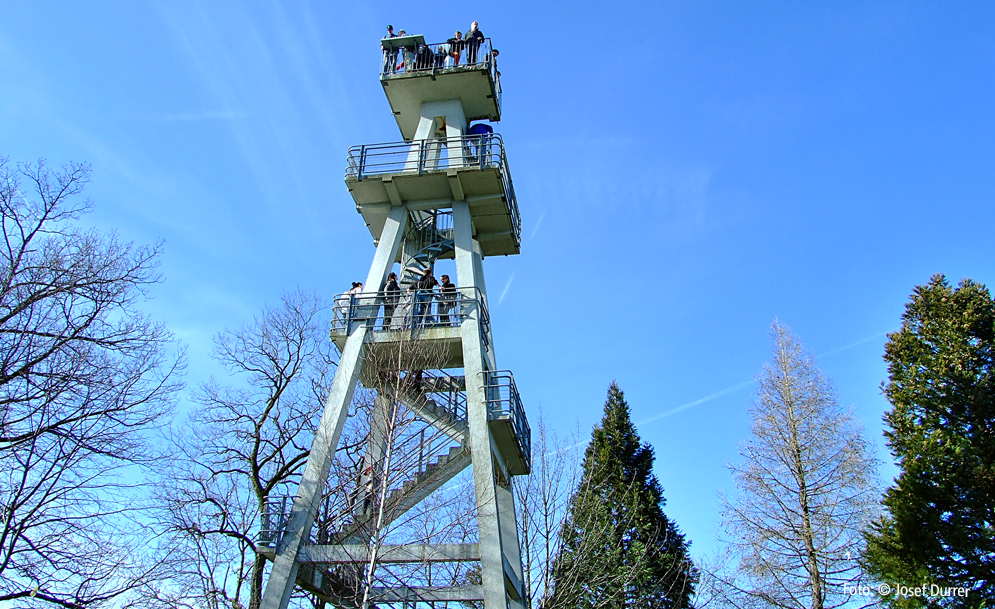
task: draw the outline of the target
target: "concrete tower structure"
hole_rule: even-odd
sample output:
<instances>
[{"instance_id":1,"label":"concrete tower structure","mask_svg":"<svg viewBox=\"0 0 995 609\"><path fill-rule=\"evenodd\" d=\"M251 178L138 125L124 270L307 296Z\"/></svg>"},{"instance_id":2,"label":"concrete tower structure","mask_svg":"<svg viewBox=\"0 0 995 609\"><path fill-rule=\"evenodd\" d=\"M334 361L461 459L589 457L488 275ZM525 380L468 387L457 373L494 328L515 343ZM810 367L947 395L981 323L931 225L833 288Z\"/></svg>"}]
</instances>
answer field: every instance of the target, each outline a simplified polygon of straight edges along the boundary
<instances>
[{"instance_id":1,"label":"concrete tower structure","mask_svg":"<svg viewBox=\"0 0 995 609\"><path fill-rule=\"evenodd\" d=\"M527 606L511 477L530 473L531 432L511 372L498 370L482 264L486 256L519 254L521 222L502 139L488 129L470 122L501 120L501 91L496 52L488 39L426 45L421 35L384 39L381 82L404 141L351 147L344 179L377 247L362 293L337 296L331 335L342 354L293 506L268 506L263 515L260 543L274 560L261 605L267 609L285 609L296 585L337 606L412 606L449 601L482 601L485 609L517 608ZM375 528L397 520L470 465L473 485L444 489L448 493L474 493L478 539L465 543L374 539ZM331 516L322 508L329 476L358 381L375 390L361 466L346 508ZM410 582L371 586L370 563L435 566L445 562L473 575L443 586ZM442 294L416 290L416 282L441 259L455 259L457 290ZM400 406L418 423L406 432L406 448L400 448L390 421ZM396 263L400 270L400 297L384 288Z\"/></svg>"}]
</instances>

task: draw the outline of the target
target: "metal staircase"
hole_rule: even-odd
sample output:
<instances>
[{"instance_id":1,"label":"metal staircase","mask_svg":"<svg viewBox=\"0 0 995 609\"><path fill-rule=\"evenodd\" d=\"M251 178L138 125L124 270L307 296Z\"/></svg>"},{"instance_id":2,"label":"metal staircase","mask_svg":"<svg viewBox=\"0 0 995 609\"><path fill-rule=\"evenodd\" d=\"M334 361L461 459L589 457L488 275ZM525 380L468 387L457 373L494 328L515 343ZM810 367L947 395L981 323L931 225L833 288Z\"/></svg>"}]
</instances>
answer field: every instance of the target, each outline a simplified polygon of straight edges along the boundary
<instances>
[{"instance_id":1,"label":"metal staircase","mask_svg":"<svg viewBox=\"0 0 995 609\"><path fill-rule=\"evenodd\" d=\"M382 504L385 519L380 526L387 526L399 518L433 492L438 489L471 464L470 450L463 446L451 446L446 453L440 455L415 475L390 491ZM327 544L364 543L369 536L371 523L375 520L375 514L367 513L362 515L354 516L350 522L345 523L337 530L327 533Z\"/></svg>"},{"instance_id":2,"label":"metal staircase","mask_svg":"<svg viewBox=\"0 0 995 609\"><path fill-rule=\"evenodd\" d=\"M451 212L440 210L412 212L412 225L405 237L400 284L403 290L419 278L425 269L432 268L437 259L451 258L454 253L454 239Z\"/></svg>"}]
</instances>

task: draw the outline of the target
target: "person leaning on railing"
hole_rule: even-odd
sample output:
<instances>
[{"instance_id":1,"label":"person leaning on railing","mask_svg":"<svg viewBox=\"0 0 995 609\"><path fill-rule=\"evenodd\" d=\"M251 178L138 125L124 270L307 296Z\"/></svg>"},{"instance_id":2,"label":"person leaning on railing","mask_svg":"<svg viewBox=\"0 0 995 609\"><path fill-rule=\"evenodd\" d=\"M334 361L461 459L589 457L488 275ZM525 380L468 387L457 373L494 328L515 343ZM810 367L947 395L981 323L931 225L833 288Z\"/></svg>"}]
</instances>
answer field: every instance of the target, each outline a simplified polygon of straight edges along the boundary
<instances>
[{"instance_id":1,"label":"person leaning on railing","mask_svg":"<svg viewBox=\"0 0 995 609\"><path fill-rule=\"evenodd\" d=\"M490 147L490 139L494 129L489 125L485 123L475 123L468 128L467 132L468 136L467 141L468 147L472 147L472 153L470 156L470 163L475 164L481 161L486 164L490 162L486 157Z\"/></svg>"},{"instance_id":2,"label":"person leaning on railing","mask_svg":"<svg viewBox=\"0 0 995 609\"><path fill-rule=\"evenodd\" d=\"M459 65L461 53L464 45L461 31L457 30L452 38L448 39L446 42L449 48L449 56L453 61L450 67L454 67Z\"/></svg>"}]
</instances>

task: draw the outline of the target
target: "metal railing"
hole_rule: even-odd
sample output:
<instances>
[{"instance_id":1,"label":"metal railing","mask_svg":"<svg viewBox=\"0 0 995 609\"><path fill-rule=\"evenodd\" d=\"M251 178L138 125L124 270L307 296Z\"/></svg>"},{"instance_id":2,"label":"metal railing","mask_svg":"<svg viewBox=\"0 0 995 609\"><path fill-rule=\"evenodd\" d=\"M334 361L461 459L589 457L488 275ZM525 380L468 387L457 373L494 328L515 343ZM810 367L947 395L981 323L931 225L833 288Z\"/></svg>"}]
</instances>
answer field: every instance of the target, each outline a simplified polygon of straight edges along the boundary
<instances>
[{"instance_id":1,"label":"metal railing","mask_svg":"<svg viewBox=\"0 0 995 609\"><path fill-rule=\"evenodd\" d=\"M478 310L481 335L485 345L489 345L490 329L486 305L478 288L457 288L455 294L446 295L434 290L414 290L392 296L382 293L339 294L335 298L331 328L333 334L348 334L354 324L364 324L375 332L417 331L428 328L443 327L458 327L474 310Z\"/></svg>"},{"instance_id":2,"label":"metal railing","mask_svg":"<svg viewBox=\"0 0 995 609\"><path fill-rule=\"evenodd\" d=\"M412 215L420 213L425 215L420 220L413 220L413 224L412 229L424 231L423 238L423 243L429 244L431 237L439 237L450 240L454 238L454 227L453 214L452 210L435 209L416 212L412 212Z\"/></svg>"},{"instance_id":3,"label":"metal railing","mask_svg":"<svg viewBox=\"0 0 995 609\"><path fill-rule=\"evenodd\" d=\"M467 406L465 389L460 389L459 377L450 374L442 370L433 371L423 370L422 389L427 397L431 399L447 413L444 418L450 423L467 421Z\"/></svg>"},{"instance_id":4,"label":"metal railing","mask_svg":"<svg viewBox=\"0 0 995 609\"><path fill-rule=\"evenodd\" d=\"M419 140L353 146L349 147L345 177L362 181L366 176L390 174L407 174L422 175L426 173L441 172L451 169L498 169L504 194L508 203L516 238L521 234L521 222L519 210L502 138L498 133L497 134L465 135L460 137Z\"/></svg>"},{"instance_id":5,"label":"metal railing","mask_svg":"<svg viewBox=\"0 0 995 609\"><path fill-rule=\"evenodd\" d=\"M491 39L486 38L482 40L470 39L460 40L450 39L444 42L430 43L416 43L408 36L403 46L395 46L390 39L382 40L383 56L380 74L383 79L400 74L425 73L442 73L446 71L453 71L486 69L496 81L497 69L497 57L494 53Z\"/></svg>"},{"instance_id":6,"label":"metal railing","mask_svg":"<svg viewBox=\"0 0 995 609\"><path fill-rule=\"evenodd\" d=\"M263 504L260 516L260 528L258 538L258 546L270 548L276 548L286 527L294 497L283 496L268 498Z\"/></svg>"},{"instance_id":7,"label":"metal railing","mask_svg":"<svg viewBox=\"0 0 995 609\"><path fill-rule=\"evenodd\" d=\"M361 180L370 175L397 174L422 174L456 168L480 169L497 168L507 174L507 161L501 136L497 134L480 134L455 137L383 143L353 146L349 148L345 177Z\"/></svg>"},{"instance_id":8,"label":"metal railing","mask_svg":"<svg viewBox=\"0 0 995 609\"><path fill-rule=\"evenodd\" d=\"M511 372L506 370L484 371L484 389L487 401L488 420L509 420L514 430L516 439L525 461L527 470L531 468L531 431L523 405Z\"/></svg>"}]
</instances>

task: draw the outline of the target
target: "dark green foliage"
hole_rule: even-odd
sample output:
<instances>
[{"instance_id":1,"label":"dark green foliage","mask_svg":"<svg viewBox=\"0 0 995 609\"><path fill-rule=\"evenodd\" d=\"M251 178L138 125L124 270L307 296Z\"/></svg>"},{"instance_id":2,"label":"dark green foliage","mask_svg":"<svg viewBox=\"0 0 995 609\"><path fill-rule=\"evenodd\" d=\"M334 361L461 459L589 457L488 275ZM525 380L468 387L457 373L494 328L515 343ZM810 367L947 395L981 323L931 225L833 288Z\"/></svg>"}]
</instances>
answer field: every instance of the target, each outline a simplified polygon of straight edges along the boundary
<instances>
[{"instance_id":1,"label":"dark green foliage","mask_svg":"<svg viewBox=\"0 0 995 609\"><path fill-rule=\"evenodd\" d=\"M584 458L581 483L572 498L562 531L562 547L553 567L551 593L542 603L544 609L610 607L659 608L688 608L697 579L697 572L688 554L689 543L663 512L663 489L652 471L654 456L651 446L642 444L631 421L622 390L613 382L609 389L603 421L594 430Z\"/></svg>"},{"instance_id":2,"label":"dark green foliage","mask_svg":"<svg viewBox=\"0 0 995 609\"><path fill-rule=\"evenodd\" d=\"M995 304L985 286L965 279L953 290L942 275L936 275L927 286L917 286L904 314L901 330L889 336L885 358L889 365L890 380L883 389L893 408L885 415L887 440L902 472L883 500L889 514L873 526L865 558L866 567L881 581L916 585L929 584L971 588L970 598L941 598L930 601L936 606L992 606L995 601L995 378L992 371L995 358ZM922 599L908 599L895 605L925 606Z\"/></svg>"}]
</instances>

